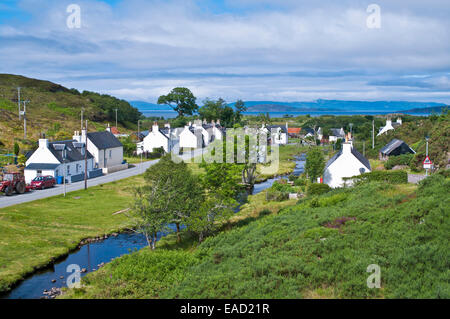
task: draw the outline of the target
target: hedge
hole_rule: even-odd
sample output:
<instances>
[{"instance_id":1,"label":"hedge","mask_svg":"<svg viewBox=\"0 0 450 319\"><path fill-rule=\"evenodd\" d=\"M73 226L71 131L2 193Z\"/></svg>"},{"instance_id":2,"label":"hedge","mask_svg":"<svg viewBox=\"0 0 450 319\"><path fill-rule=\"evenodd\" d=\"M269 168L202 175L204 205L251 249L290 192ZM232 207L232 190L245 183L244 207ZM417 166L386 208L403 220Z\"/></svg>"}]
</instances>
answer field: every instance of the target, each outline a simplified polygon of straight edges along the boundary
<instances>
[{"instance_id":1,"label":"hedge","mask_svg":"<svg viewBox=\"0 0 450 319\"><path fill-rule=\"evenodd\" d=\"M408 182L408 175L406 171L397 170L399 171L375 171L357 176L342 179L346 180L353 180L357 184L365 182L371 182L375 181L388 183L391 184L402 184Z\"/></svg>"}]
</instances>

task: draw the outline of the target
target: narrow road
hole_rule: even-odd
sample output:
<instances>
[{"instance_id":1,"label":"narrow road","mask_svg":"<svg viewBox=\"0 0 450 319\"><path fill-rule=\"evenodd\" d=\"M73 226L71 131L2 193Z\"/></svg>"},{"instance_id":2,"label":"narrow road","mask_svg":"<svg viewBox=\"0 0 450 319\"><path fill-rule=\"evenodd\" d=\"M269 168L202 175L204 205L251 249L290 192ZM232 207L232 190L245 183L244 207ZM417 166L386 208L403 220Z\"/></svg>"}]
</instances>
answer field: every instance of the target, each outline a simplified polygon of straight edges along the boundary
<instances>
[{"instance_id":1,"label":"narrow road","mask_svg":"<svg viewBox=\"0 0 450 319\"><path fill-rule=\"evenodd\" d=\"M11 206L36 200L50 197L63 194L64 192L64 185L57 185L53 188L42 190L35 190L21 195L15 194L11 196L4 196L0 195L0 208ZM141 164L133 164L136 166L125 170L101 176L93 179L89 179L87 183L89 187L95 186L123 179L141 174L145 172L145 170L159 161L159 159L156 160L148 161ZM79 190L84 189L84 181L74 183L66 184L66 191L67 193ZM180 157L184 160L191 158L191 154L184 154ZM201 149L194 151L194 157L201 154L202 150Z\"/></svg>"}]
</instances>

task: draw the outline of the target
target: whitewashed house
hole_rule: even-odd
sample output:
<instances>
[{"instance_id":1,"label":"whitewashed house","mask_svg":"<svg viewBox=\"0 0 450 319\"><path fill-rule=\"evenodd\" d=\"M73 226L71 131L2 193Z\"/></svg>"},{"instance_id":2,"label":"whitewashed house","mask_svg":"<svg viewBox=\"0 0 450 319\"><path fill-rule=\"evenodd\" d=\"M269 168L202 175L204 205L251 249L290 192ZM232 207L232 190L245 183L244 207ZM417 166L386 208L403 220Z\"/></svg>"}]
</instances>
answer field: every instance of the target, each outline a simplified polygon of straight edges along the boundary
<instances>
[{"instance_id":1,"label":"whitewashed house","mask_svg":"<svg viewBox=\"0 0 450 319\"><path fill-rule=\"evenodd\" d=\"M191 122L189 122L189 124L185 126L183 130L179 134L179 147L182 148L201 148L205 145L203 140L204 136L202 132L202 129L193 127Z\"/></svg>"},{"instance_id":2,"label":"whitewashed house","mask_svg":"<svg viewBox=\"0 0 450 319\"><path fill-rule=\"evenodd\" d=\"M24 172L26 183L30 183L36 176L52 176L56 178L59 176L66 176L66 180L73 182L84 179L85 166L85 144L74 140L49 142L46 138L39 140L39 144L38 148L29 158L26 162L26 166ZM87 169L89 177L95 177L90 174L94 169L95 164L93 155L88 150L87 157Z\"/></svg>"},{"instance_id":3,"label":"whitewashed house","mask_svg":"<svg viewBox=\"0 0 450 319\"><path fill-rule=\"evenodd\" d=\"M152 152L158 148L163 148L166 153L170 152L178 139L173 133L170 124L165 124L165 127L161 129L156 121L152 126L152 130L148 132L148 134L144 137L143 141L137 144L137 153L138 155L142 153L148 152Z\"/></svg>"},{"instance_id":4,"label":"whitewashed house","mask_svg":"<svg viewBox=\"0 0 450 319\"><path fill-rule=\"evenodd\" d=\"M288 124L287 122L285 126L279 125L273 125L267 126L267 131L270 132L271 142L273 144L285 145L288 144Z\"/></svg>"},{"instance_id":5,"label":"whitewashed house","mask_svg":"<svg viewBox=\"0 0 450 319\"><path fill-rule=\"evenodd\" d=\"M81 143L87 143L87 150L94 156L96 168L101 168L105 174L122 170L128 168L128 164L123 161L123 145L110 131L109 126L106 131L86 133L86 129L82 129L81 136L78 131L74 133L73 139Z\"/></svg>"},{"instance_id":6,"label":"whitewashed house","mask_svg":"<svg viewBox=\"0 0 450 319\"><path fill-rule=\"evenodd\" d=\"M352 139L347 139L345 143L342 144L342 149L329 160L326 165L323 176L323 182L333 188L344 186L344 177L350 177L359 175L366 173L371 172L371 169L369 161L353 147ZM345 184L350 187L354 182L348 181Z\"/></svg>"},{"instance_id":7,"label":"whitewashed house","mask_svg":"<svg viewBox=\"0 0 450 319\"><path fill-rule=\"evenodd\" d=\"M384 127L380 128L379 133L376 135L379 136L389 131L389 130L393 130L399 126L402 125L402 121L400 117L398 118L397 118L396 122L393 123L391 119L389 117L386 121L386 125Z\"/></svg>"},{"instance_id":8,"label":"whitewashed house","mask_svg":"<svg viewBox=\"0 0 450 319\"><path fill-rule=\"evenodd\" d=\"M343 128L337 129L339 128L332 128L330 129L331 133L329 137L329 142L335 142L340 139L342 140L345 139L345 132Z\"/></svg>"}]
</instances>

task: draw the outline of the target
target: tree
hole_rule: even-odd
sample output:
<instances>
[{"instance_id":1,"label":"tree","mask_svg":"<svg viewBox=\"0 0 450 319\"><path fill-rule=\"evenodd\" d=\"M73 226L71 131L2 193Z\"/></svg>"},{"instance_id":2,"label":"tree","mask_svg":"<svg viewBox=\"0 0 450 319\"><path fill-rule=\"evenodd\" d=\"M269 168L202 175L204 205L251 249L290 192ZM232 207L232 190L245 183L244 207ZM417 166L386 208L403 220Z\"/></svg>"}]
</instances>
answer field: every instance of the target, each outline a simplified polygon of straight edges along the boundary
<instances>
[{"instance_id":1,"label":"tree","mask_svg":"<svg viewBox=\"0 0 450 319\"><path fill-rule=\"evenodd\" d=\"M241 122L242 114L244 112L247 110L247 107L246 107L244 102L243 101L239 99L235 104L235 108L236 112L235 117L235 124Z\"/></svg>"},{"instance_id":2,"label":"tree","mask_svg":"<svg viewBox=\"0 0 450 319\"><path fill-rule=\"evenodd\" d=\"M229 163L213 163L209 164L203 163L200 166L205 170L205 174L202 177L202 182L206 190L207 189L213 193L218 194L223 197L234 198L238 193L240 189L235 176L238 176L240 168L237 165Z\"/></svg>"},{"instance_id":3,"label":"tree","mask_svg":"<svg viewBox=\"0 0 450 319\"><path fill-rule=\"evenodd\" d=\"M160 198L166 201L165 212L169 221L176 225L177 241L181 242L180 225L184 223L189 217L192 211L196 210L204 200L204 191L202 186L197 178L193 176L190 170L185 162L176 163L171 160L171 155L167 154L161 158L161 160L146 171L144 178L149 185L161 185L163 192Z\"/></svg>"},{"instance_id":4,"label":"tree","mask_svg":"<svg viewBox=\"0 0 450 319\"><path fill-rule=\"evenodd\" d=\"M208 122L219 119L221 121L221 125L225 127L231 127L234 125L235 117L235 113L232 107L228 106L226 103L226 101L221 98L217 100L213 100L207 99L203 101L203 106L199 109L199 113L200 117L207 120Z\"/></svg>"},{"instance_id":5,"label":"tree","mask_svg":"<svg viewBox=\"0 0 450 319\"><path fill-rule=\"evenodd\" d=\"M230 198L223 197L218 194L209 194L208 198L201 204L199 208L193 211L187 222L190 230L198 235L199 242L202 242L205 236L211 233L222 226L233 214L233 209L236 205L236 201Z\"/></svg>"},{"instance_id":6,"label":"tree","mask_svg":"<svg viewBox=\"0 0 450 319\"><path fill-rule=\"evenodd\" d=\"M166 211L168 202L164 199L164 191L160 184L156 183L155 185L139 187L135 189L135 198L131 217L134 221L136 231L143 234L147 241L149 247L155 250L158 232L168 230L168 224L169 220Z\"/></svg>"},{"instance_id":7,"label":"tree","mask_svg":"<svg viewBox=\"0 0 450 319\"><path fill-rule=\"evenodd\" d=\"M177 112L179 117L183 117L185 115L192 115L198 110L198 106L196 104L196 98L193 94L188 88L180 87L175 87L168 95L163 95L159 97L157 103L160 104L164 104L170 106L173 110Z\"/></svg>"},{"instance_id":8,"label":"tree","mask_svg":"<svg viewBox=\"0 0 450 319\"><path fill-rule=\"evenodd\" d=\"M14 144L14 153L17 157L19 155L20 149L19 145L16 141Z\"/></svg>"},{"instance_id":9,"label":"tree","mask_svg":"<svg viewBox=\"0 0 450 319\"><path fill-rule=\"evenodd\" d=\"M318 147L312 147L307 153L305 167L305 171L312 182L313 182L320 176L321 176L325 167L325 163L324 156L322 150Z\"/></svg>"}]
</instances>

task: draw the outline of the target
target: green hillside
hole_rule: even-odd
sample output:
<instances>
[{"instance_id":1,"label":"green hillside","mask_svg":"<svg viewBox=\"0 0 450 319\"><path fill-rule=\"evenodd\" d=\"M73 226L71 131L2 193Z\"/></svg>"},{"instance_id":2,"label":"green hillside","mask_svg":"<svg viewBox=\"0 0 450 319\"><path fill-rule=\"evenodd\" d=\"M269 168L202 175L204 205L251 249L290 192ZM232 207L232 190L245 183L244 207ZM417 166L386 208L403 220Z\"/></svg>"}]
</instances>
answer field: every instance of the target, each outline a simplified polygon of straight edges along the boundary
<instances>
[{"instance_id":1,"label":"green hillside","mask_svg":"<svg viewBox=\"0 0 450 319\"><path fill-rule=\"evenodd\" d=\"M74 130L80 130L80 116L82 108L84 108L84 118L89 120L90 129L103 130L109 122L115 126L115 108L119 109L118 113L119 129L123 130L132 129L136 126L140 115L139 111L131 106L127 101L120 100L108 95L101 95L97 93L85 91L80 93L75 89L69 89L57 84L47 81L38 80L16 75L0 74L0 148L11 148L15 141L21 144L22 149L32 148L32 143L36 141L41 133L45 133L50 138L57 139L66 138L72 136ZM21 100L29 100L27 107L27 139L23 140L23 121L19 121L17 99L17 87L21 87Z\"/></svg>"},{"instance_id":2,"label":"green hillside","mask_svg":"<svg viewBox=\"0 0 450 319\"><path fill-rule=\"evenodd\" d=\"M449 269L450 200L448 196L450 189L450 180L442 175L436 174L423 182L419 187L409 184L392 185L374 182L351 188L334 190L324 195L308 197L299 201L296 205L282 210L277 214L261 213L259 217L208 239L198 247L168 247L164 244L154 251L145 249L115 260L96 272L85 277L83 287L69 292L65 298L300 298L450 298ZM381 288L368 289L367 284L367 267L372 264L378 264L381 270Z\"/></svg>"}]
</instances>

